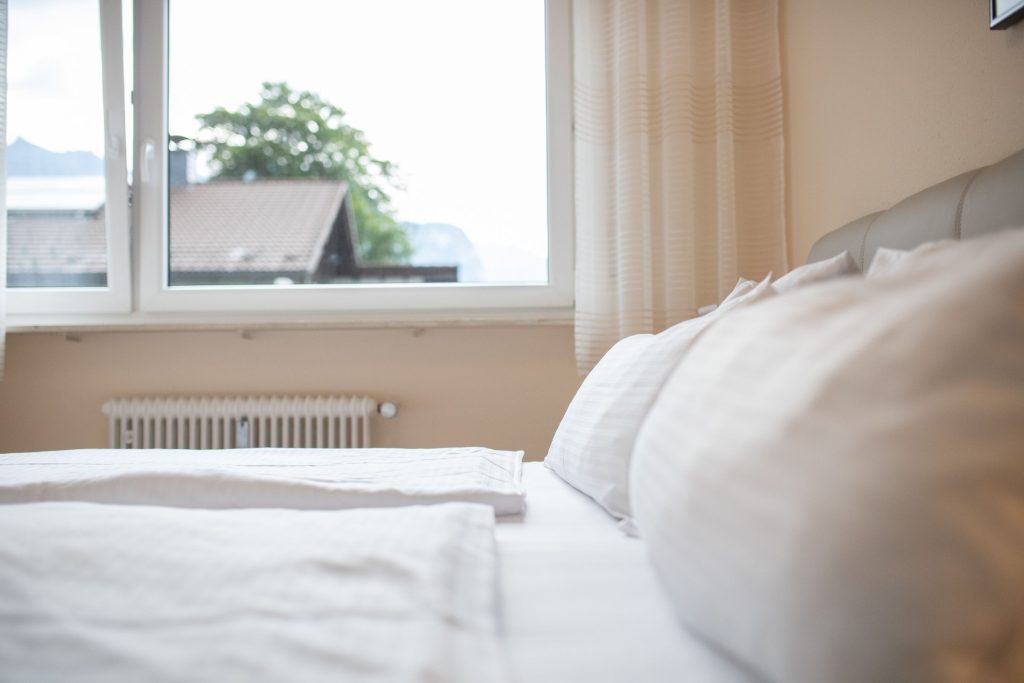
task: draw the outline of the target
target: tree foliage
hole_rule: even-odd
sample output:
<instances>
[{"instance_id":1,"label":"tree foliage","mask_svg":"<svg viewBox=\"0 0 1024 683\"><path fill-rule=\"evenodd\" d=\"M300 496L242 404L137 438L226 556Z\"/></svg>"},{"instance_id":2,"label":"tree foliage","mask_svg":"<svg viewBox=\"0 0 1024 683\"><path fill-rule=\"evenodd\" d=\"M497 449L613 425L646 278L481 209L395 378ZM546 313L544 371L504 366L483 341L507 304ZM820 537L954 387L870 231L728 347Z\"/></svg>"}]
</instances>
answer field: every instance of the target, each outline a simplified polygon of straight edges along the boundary
<instances>
[{"instance_id":1,"label":"tree foliage","mask_svg":"<svg viewBox=\"0 0 1024 683\"><path fill-rule=\"evenodd\" d=\"M196 143L210 151L214 178L258 177L263 178L326 178L343 180L347 183L358 236L360 257L367 262L406 261L413 251L404 231L394 218L389 190L397 189L394 164L371 156L369 143L363 131L345 124L345 111L308 91L294 91L285 82L264 82L257 102L246 103L233 112L221 107L196 117L202 126Z\"/></svg>"}]
</instances>

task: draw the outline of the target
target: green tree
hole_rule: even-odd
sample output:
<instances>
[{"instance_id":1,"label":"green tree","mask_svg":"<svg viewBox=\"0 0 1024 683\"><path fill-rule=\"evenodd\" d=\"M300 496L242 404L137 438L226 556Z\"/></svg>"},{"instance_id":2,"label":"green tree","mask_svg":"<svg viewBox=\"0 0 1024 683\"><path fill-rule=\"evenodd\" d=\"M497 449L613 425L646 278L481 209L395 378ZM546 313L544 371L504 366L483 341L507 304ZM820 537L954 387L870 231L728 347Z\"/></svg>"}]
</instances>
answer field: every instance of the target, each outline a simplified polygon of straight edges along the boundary
<instances>
[{"instance_id":1,"label":"green tree","mask_svg":"<svg viewBox=\"0 0 1024 683\"><path fill-rule=\"evenodd\" d=\"M372 157L368 140L363 132L346 124L344 111L309 91L294 91L284 82L264 82L257 102L246 103L233 112L221 107L197 116L201 128L196 142L212 153L213 178L237 178L249 175L265 178L327 178L343 180L347 183L358 236L359 254L364 262L400 262L409 260L412 249L405 231L394 218L389 191L398 187L393 163Z\"/></svg>"}]
</instances>

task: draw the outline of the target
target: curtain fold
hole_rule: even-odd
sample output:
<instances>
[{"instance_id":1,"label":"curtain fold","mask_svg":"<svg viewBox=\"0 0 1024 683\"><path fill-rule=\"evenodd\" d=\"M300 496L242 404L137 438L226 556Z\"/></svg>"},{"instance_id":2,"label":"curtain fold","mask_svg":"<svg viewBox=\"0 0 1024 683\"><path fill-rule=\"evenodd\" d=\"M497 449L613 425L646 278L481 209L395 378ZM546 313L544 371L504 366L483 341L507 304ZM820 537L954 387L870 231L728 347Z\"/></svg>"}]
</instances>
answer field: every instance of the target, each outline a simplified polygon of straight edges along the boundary
<instances>
[{"instance_id":1,"label":"curtain fold","mask_svg":"<svg viewBox=\"0 0 1024 683\"><path fill-rule=\"evenodd\" d=\"M695 314L698 306L717 302L731 290L738 277L761 278L771 270L780 275L786 268L783 125L778 0L575 0L573 6L576 235L576 358L580 371L586 373L616 341L631 334L659 331Z\"/></svg>"},{"instance_id":2,"label":"curtain fold","mask_svg":"<svg viewBox=\"0 0 1024 683\"><path fill-rule=\"evenodd\" d=\"M4 371L5 338L6 326L7 214L6 180L7 176L6 122L7 108L7 47L8 25L8 0L0 0L0 380L2 380Z\"/></svg>"}]
</instances>

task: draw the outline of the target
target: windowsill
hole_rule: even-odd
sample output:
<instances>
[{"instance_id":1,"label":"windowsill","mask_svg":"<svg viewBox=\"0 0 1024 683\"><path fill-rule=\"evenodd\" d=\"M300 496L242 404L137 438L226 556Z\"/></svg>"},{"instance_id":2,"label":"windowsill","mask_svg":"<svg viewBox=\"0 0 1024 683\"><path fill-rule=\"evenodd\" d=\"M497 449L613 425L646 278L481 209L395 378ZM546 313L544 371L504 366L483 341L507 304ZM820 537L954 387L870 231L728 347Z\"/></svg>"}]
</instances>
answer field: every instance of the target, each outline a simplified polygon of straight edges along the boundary
<instances>
[{"instance_id":1,"label":"windowsill","mask_svg":"<svg viewBox=\"0 0 1024 683\"><path fill-rule=\"evenodd\" d=\"M285 312L263 313L254 312L222 313L152 313L36 315L28 314L10 314L7 318L7 333L60 332L66 333L99 332L145 332L231 330L373 329L507 326L564 326L573 324L573 311L569 308L525 309L494 311L450 311L430 312L406 311L337 313L333 312Z\"/></svg>"}]
</instances>

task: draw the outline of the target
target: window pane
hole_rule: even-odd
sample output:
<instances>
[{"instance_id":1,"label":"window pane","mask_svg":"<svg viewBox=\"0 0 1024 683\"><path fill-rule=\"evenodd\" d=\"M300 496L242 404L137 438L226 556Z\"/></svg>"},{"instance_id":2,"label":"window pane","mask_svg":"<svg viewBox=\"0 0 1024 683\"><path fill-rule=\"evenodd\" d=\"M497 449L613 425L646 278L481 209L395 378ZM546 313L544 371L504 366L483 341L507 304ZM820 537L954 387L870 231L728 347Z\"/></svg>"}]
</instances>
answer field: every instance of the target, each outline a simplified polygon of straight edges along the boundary
<instances>
[{"instance_id":1,"label":"window pane","mask_svg":"<svg viewBox=\"0 0 1024 683\"><path fill-rule=\"evenodd\" d=\"M97 0L9 0L9 17L7 155L8 249L8 287L101 287L107 285L107 259L103 149L104 140L99 17Z\"/></svg>"},{"instance_id":2,"label":"window pane","mask_svg":"<svg viewBox=\"0 0 1024 683\"><path fill-rule=\"evenodd\" d=\"M350 1L291 0L283 13L278 2L171 0L169 34L169 100L170 284L303 284L388 282L539 283L548 282L544 0L507 2L394 0Z\"/></svg>"}]
</instances>

